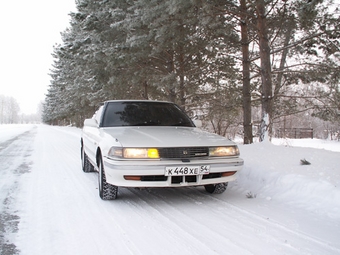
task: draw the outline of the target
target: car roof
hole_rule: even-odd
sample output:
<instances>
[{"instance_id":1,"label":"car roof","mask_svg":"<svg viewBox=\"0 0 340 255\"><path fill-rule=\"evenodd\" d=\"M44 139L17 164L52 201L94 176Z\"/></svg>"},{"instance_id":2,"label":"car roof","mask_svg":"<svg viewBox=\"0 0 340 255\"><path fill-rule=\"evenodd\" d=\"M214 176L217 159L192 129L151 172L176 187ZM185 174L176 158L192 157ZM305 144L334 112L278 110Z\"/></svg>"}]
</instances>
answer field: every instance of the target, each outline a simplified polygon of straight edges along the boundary
<instances>
[{"instance_id":1,"label":"car roof","mask_svg":"<svg viewBox=\"0 0 340 255\"><path fill-rule=\"evenodd\" d=\"M174 104L173 102L165 101L149 100L108 100L103 103L118 102L147 102L156 103L154 102L161 103L167 103Z\"/></svg>"}]
</instances>

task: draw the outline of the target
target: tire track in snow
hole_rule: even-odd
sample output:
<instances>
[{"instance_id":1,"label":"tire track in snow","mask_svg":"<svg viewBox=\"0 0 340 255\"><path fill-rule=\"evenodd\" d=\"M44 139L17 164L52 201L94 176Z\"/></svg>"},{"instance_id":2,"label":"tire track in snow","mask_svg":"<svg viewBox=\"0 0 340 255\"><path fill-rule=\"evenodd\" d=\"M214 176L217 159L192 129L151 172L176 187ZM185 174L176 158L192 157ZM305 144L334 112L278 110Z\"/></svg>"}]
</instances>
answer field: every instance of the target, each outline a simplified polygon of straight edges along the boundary
<instances>
[{"instance_id":1,"label":"tire track in snow","mask_svg":"<svg viewBox=\"0 0 340 255\"><path fill-rule=\"evenodd\" d=\"M273 221L247 211L229 203L214 195L207 194L194 188L186 188L182 189L165 189L166 191L159 189L146 189L150 192L146 192L129 189L134 195L138 197L145 205L141 206L138 210L143 210L147 204L148 209L157 221L165 223L165 228L176 229L173 225L177 225L178 231L186 236L190 242L196 243L203 240L211 253L215 251L214 246L218 249L220 242L228 246L228 250L216 250L221 254L282 254L282 252L292 254L338 254L339 250L317 239ZM194 254L204 254L204 249L200 246L200 251ZM141 201L136 201L137 208ZM216 218L221 220L216 222ZM244 235L244 233L249 233L249 235ZM282 240L282 236L287 237ZM265 242L265 246L260 244ZM162 217L165 218L162 222Z\"/></svg>"},{"instance_id":2,"label":"tire track in snow","mask_svg":"<svg viewBox=\"0 0 340 255\"><path fill-rule=\"evenodd\" d=\"M289 246L295 253L289 253L292 254L340 254L340 249L339 249L324 241L297 230L289 227L281 223L257 214L255 212L242 209L242 208L227 202L217 196L212 196L213 203L217 203L235 212L236 215L243 215L243 219L242 222L246 222L254 226L254 229L261 229L266 230L265 233L262 231L258 231L262 234L270 234L268 237L273 243L277 243L279 245ZM283 241L278 237L282 235L282 232L286 233L287 238ZM305 245L301 246L300 243L305 243ZM299 243L299 245L295 245L295 243ZM313 244L312 248L308 248ZM252 222L247 220L252 219ZM299 240L298 242L295 240Z\"/></svg>"},{"instance_id":3,"label":"tire track in snow","mask_svg":"<svg viewBox=\"0 0 340 255\"><path fill-rule=\"evenodd\" d=\"M136 190L132 188L125 189L121 187L120 192L120 199L112 202L120 207L125 206L124 210L129 217L130 224L138 228L138 230L143 238L143 241L136 245L141 254L221 254L209 247L201 240L194 238L190 232L184 232L182 226L180 226L158 208L158 206L162 206L164 202L155 196L152 196L150 201L150 194L145 194L146 190ZM119 221L122 225L126 220L120 217ZM152 244L149 248L144 246L146 242ZM137 237L131 235L132 239L136 240ZM159 247L166 247L165 249L159 250ZM132 228L128 232L132 233Z\"/></svg>"},{"instance_id":4,"label":"tire track in snow","mask_svg":"<svg viewBox=\"0 0 340 255\"><path fill-rule=\"evenodd\" d=\"M81 173L80 160L79 140L75 137L71 137L53 127L43 125L38 127L38 134L34 146L32 173L26 180L25 191L22 198L24 206L24 214L20 226L23 230L19 232L21 242L19 246L24 254L78 254L76 249L81 249L84 242L91 242L91 236L86 235L89 231L83 226L86 226L83 214L81 203L88 200L88 190L81 177L86 177ZM84 241L78 239L83 233ZM69 227L75 225L75 229ZM31 240L29 243L24 240Z\"/></svg>"},{"instance_id":5,"label":"tire track in snow","mask_svg":"<svg viewBox=\"0 0 340 255\"><path fill-rule=\"evenodd\" d=\"M116 254L139 254L138 249L134 247L134 243L119 222L112 220L113 211L106 208L111 208L110 204L100 200L97 187L97 173L84 173L81 168L80 151L80 136L75 135L60 128L45 126L39 126L37 138L34 147L32 173L26 181L26 191L23 200L25 207L23 219L20 225L24 231L19 231L21 242L19 246L24 254L90 254L112 254L113 247ZM114 245L114 241L118 241L118 245Z\"/></svg>"},{"instance_id":6,"label":"tire track in snow","mask_svg":"<svg viewBox=\"0 0 340 255\"><path fill-rule=\"evenodd\" d=\"M132 192L137 196L155 210L157 214L166 219L170 229L178 228L177 232L182 235L174 234L181 242L183 233L188 240L187 244L197 248L194 253L192 250L190 254L253 254L253 252L247 249L243 244L244 243L239 244L239 240L235 242L236 238L232 238L232 236L228 235L229 227L218 224L216 226L216 215L214 215L211 207L201 206L205 204L206 199L210 199L210 195L203 194L199 200L193 198L194 194L201 194L196 188L184 188L176 189L171 188L163 190L157 189L145 189L149 191L149 195L142 194L137 191ZM209 215L205 215L207 211ZM225 246L221 246L222 242ZM225 247L229 247L226 251ZM240 228L236 231L239 232ZM241 230L243 233L244 229Z\"/></svg>"},{"instance_id":7,"label":"tire track in snow","mask_svg":"<svg viewBox=\"0 0 340 255\"><path fill-rule=\"evenodd\" d=\"M12 255L19 254L19 251L13 241L13 237L18 231L18 227L20 219L18 215L18 211L13 208L16 201L16 197L19 189L22 175L29 172L31 167L31 164L28 159L32 151L32 143L36 134L36 127L32 128L32 129L14 137L0 144L0 160L1 164L0 173L0 202L1 200L0 209L0 254L7 255Z\"/></svg>"}]
</instances>

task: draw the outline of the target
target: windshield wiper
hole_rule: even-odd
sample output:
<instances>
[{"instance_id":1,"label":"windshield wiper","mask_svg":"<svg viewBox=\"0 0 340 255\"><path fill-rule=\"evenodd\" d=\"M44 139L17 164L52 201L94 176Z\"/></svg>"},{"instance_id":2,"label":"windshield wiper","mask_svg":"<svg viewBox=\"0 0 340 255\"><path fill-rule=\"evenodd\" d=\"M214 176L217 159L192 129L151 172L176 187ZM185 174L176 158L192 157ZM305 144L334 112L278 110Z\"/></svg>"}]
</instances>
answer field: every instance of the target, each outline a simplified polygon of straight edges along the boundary
<instances>
[{"instance_id":1,"label":"windshield wiper","mask_svg":"<svg viewBox=\"0 0 340 255\"><path fill-rule=\"evenodd\" d=\"M192 127L192 125L190 123L186 122L178 122L180 123L171 124L171 126L181 126Z\"/></svg>"},{"instance_id":2,"label":"windshield wiper","mask_svg":"<svg viewBox=\"0 0 340 255\"><path fill-rule=\"evenodd\" d=\"M158 126L159 124L159 123L149 120L151 121L147 121L134 124L130 125L131 126Z\"/></svg>"}]
</instances>

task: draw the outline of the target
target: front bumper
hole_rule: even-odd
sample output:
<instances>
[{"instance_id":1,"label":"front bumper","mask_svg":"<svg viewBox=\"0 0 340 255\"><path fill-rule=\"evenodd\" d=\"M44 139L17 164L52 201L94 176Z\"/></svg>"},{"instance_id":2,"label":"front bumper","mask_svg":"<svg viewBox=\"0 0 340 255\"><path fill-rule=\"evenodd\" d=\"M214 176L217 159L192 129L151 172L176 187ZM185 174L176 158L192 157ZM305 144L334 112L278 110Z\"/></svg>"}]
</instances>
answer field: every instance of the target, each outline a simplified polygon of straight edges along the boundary
<instances>
[{"instance_id":1,"label":"front bumper","mask_svg":"<svg viewBox=\"0 0 340 255\"><path fill-rule=\"evenodd\" d=\"M104 158L104 165L106 180L109 183L116 186L129 187L171 187L196 186L221 183L233 181L235 180L237 171L241 170L243 165L243 159L239 158L222 159L192 160L189 162L183 162L180 160L129 160L113 160L108 158ZM206 175L169 176L165 176L165 167L186 166L196 166L199 165L210 165L210 173Z\"/></svg>"}]
</instances>

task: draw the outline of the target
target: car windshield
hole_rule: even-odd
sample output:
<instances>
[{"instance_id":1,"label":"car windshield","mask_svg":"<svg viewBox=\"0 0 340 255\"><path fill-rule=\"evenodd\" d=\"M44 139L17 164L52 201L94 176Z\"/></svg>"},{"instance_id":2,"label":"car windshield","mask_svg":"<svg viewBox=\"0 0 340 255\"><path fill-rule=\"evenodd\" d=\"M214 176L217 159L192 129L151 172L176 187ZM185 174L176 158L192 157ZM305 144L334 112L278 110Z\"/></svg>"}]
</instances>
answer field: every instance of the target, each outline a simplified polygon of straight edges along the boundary
<instances>
[{"instance_id":1,"label":"car windshield","mask_svg":"<svg viewBox=\"0 0 340 255\"><path fill-rule=\"evenodd\" d=\"M171 103L159 102L108 102L102 121L102 126L105 127L130 126L179 126L194 127L193 123L187 115L176 105Z\"/></svg>"}]
</instances>

